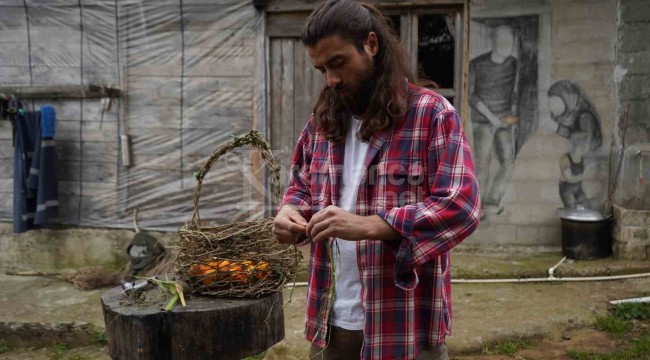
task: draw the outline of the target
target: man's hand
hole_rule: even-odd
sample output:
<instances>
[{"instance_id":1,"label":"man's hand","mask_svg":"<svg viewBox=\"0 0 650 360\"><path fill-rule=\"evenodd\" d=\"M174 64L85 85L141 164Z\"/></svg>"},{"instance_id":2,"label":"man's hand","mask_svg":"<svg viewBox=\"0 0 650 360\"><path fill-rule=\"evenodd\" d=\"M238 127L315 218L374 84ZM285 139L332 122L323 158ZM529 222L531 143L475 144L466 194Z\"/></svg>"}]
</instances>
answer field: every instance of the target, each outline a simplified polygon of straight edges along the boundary
<instances>
[{"instance_id":1,"label":"man's hand","mask_svg":"<svg viewBox=\"0 0 650 360\"><path fill-rule=\"evenodd\" d=\"M284 205L277 214L274 220L272 232L277 241L281 243L291 244L295 243L299 235L304 235L307 224L306 220L304 218L296 208L290 205Z\"/></svg>"},{"instance_id":2,"label":"man's hand","mask_svg":"<svg viewBox=\"0 0 650 360\"><path fill-rule=\"evenodd\" d=\"M365 239L382 240L392 240L401 239L400 234L392 229L382 218L376 215L370 216L359 216L343 210L341 208L331 205L320 211L312 217L306 229L306 234L315 242L321 242L326 240L331 237L335 237L347 240L361 240Z\"/></svg>"}]
</instances>

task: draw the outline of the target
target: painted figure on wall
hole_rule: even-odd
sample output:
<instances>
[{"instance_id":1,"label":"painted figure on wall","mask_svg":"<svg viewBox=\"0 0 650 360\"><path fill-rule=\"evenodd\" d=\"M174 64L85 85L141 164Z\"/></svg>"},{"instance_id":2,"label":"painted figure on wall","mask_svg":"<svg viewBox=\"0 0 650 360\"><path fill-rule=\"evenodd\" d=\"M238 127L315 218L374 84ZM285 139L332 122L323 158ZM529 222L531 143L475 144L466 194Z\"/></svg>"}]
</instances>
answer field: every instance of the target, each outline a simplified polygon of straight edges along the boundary
<instances>
[{"instance_id":1,"label":"painted figure on wall","mask_svg":"<svg viewBox=\"0 0 650 360\"><path fill-rule=\"evenodd\" d=\"M505 187L514 167L515 152L514 145L514 126L519 120L517 109L517 60L513 55L515 44L515 35L513 29L507 25L500 25L494 31L492 41L492 50L473 59L470 64L470 95L469 100L473 110L472 117L476 156L476 165L483 196L482 203L486 206L500 207L501 199L505 191ZM490 160L494 156L498 162L497 172L490 180Z\"/></svg>"},{"instance_id":2,"label":"painted figure on wall","mask_svg":"<svg viewBox=\"0 0 650 360\"><path fill-rule=\"evenodd\" d=\"M570 209L578 207L589 207L588 198L583 189L583 184L585 165L584 156L589 152L594 152L602 146L602 137L600 119L595 108L577 85L567 80L562 80L553 84L548 91L549 105L552 119L557 123L556 133L570 141L571 150L560 157L560 167L561 173L559 185L559 192L565 209Z\"/></svg>"},{"instance_id":3,"label":"painted figure on wall","mask_svg":"<svg viewBox=\"0 0 650 360\"><path fill-rule=\"evenodd\" d=\"M486 215L500 215L503 211L502 202L515 165L516 156L524 143L537 128L537 63L538 41L538 16L522 16L518 17L490 18L475 19L473 28L475 40L474 51L479 54L471 60L469 72L469 99L473 132L475 162L481 188L482 204L482 218ZM481 48L488 44L490 48Z\"/></svg>"}]
</instances>

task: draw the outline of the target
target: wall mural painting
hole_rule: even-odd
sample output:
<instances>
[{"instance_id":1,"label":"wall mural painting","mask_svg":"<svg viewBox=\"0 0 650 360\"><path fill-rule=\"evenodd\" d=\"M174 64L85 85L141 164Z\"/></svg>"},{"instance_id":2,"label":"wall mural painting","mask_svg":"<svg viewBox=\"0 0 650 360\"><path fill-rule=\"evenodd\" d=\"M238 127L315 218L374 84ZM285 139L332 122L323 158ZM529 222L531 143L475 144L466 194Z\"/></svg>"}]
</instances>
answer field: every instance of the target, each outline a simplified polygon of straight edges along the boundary
<instances>
[{"instance_id":1,"label":"wall mural painting","mask_svg":"<svg viewBox=\"0 0 650 360\"><path fill-rule=\"evenodd\" d=\"M473 44L472 53L477 55L470 61L469 80L470 102L475 164L479 177L482 205L482 219L487 215L500 215L503 211L502 201L512 174L517 154L525 143L538 127L537 105L538 75L539 17L535 15L513 17L481 18L472 20Z\"/></svg>"},{"instance_id":2,"label":"wall mural painting","mask_svg":"<svg viewBox=\"0 0 650 360\"><path fill-rule=\"evenodd\" d=\"M597 112L582 90L573 82L566 80L556 81L549 89L548 95L551 118L558 124L556 133L560 136L569 140L570 146L569 151L560 157L560 166L561 172L559 184L559 193L565 209L574 209L580 207L589 208L589 200L583 189L583 185L585 165L585 155L599 149L602 144L601 122Z\"/></svg>"}]
</instances>

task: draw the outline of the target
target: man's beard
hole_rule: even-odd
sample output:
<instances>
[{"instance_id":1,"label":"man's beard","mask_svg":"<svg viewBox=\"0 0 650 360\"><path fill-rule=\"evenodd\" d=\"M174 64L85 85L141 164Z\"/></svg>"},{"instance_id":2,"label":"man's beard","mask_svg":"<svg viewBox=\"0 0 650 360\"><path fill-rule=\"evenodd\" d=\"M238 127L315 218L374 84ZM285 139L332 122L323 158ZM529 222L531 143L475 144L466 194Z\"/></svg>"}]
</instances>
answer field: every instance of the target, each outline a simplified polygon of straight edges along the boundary
<instances>
[{"instance_id":1,"label":"man's beard","mask_svg":"<svg viewBox=\"0 0 650 360\"><path fill-rule=\"evenodd\" d=\"M351 89L350 93L346 95L339 95L344 105L353 115L360 116L365 113L370 103L370 101L374 93L377 82L377 78L374 74L374 71L370 70L361 78L359 87L355 89Z\"/></svg>"}]
</instances>

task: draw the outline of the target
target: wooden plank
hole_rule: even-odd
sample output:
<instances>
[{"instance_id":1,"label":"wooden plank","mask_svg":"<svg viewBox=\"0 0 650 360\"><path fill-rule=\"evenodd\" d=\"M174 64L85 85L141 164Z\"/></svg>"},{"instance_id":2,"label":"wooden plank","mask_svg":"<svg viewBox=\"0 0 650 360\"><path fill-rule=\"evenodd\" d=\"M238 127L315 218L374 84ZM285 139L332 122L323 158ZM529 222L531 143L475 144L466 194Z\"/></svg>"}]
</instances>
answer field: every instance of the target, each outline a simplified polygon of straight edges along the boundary
<instances>
[{"instance_id":1,"label":"wooden plank","mask_svg":"<svg viewBox=\"0 0 650 360\"><path fill-rule=\"evenodd\" d=\"M312 93L313 83L313 78L312 73L317 72L313 67L310 60L305 51L304 47L300 41L296 40L294 46L295 82L295 109L294 114L293 137L290 145L292 150L295 145L302 130L311 113L314 100Z\"/></svg>"},{"instance_id":2,"label":"wooden plank","mask_svg":"<svg viewBox=\"0 0 650 360\"><path fill-rule=\"evenodd\" d=\"M81 160L81 146L80 142L74 141L57 141L56 146L57 154L60 161L70 162L71 161L77 162Z\"/></svg>"},{"instance_id":3,"label":"wooden plank","mask_svg":"<svg viewBox=\"0 0 650 360\"><path fill-rule=\"evenodd\" d=\"M134 106L129 103L129 116L128 121L129 125L129 129L137 127L140 128L156 128L179 129L181 124L180 117L180 106L168 105L167 104L159 106Z\"/></svg>"},{"instance_id":4,"label":"wooden plank","mask_svg":"<svg viewBox=\"0 0 650 360\"><path fill-rule=\"evenodd\" d=\"M57 46L63 43L69 43L78 45L81 40L81 32L80 28L76 28L65 26L61 24L56 25L48 26L30 26L29 34L30 40L32 44L57 44Z\"/></svg>"},{"instance_id":5,"label":"wooden plank","mask_svg":"<svg viewBox=\"0 0 650 360\"><path fill-rule=\"evenodd\" d=\"M130 128L129 133L131 136L131 150L134 155L164 155L180 149L180 144L179 129L168 129L156 128L152 129L146 128Z\"/></svg>"},{"instance_id":6,"label":"wooden plank","mask_svg":"<svg viewBox=\"0 0 650 360\"><path fill-rule=\"evenodd\" d=\"M118 154L118 141L105 142L89 141L84 141L81 146L82 150L83 158L84 162L104 163L113 164L117 162Z\"/></svg>"},{"instance_id":7,"label":"wooden plank","mask_svg":"<svg viewBox=\"0 0 650 360\"><path fill-rule=\"evenodd\" d=\"M186 53L186 70L185 74L188 76L229 76L254 77L254 56L250 55L232 56L221 58L214 58L208 55L210 53L203 50L189 49Z\"/></svg>"},{"instance_id":8,"label":"wooden plank","mask_svg":"<svg viewBox=\"0 0 650 360\"><path fill-rule=\"evenodd\" d=\"M33 86L4 86L0 87L0 94L12 94L24 99L67 98L89 98L110 97L119 96L119 88L108 88L98 85L35 85ZM78 77L79 75L79 70L75 68L68 68L73 70ZM44 72L46 69L38 69ZM53 71L53 68L46 71Z\"/></svg>"},{"instance_id":9,"label":"wooden plank","mask_svg":"<svg viewBox=\"0 0 650 360\"><path fill-rule=\"evenodd\" d=\"M117 183L117 166L116 162L110 163L88 162L84 161L81 169L82 173L82 182L108 182Z\"/></svg>"},{"instance_id":10,"label":"wooden plank","mask_svg":"<svg viewBox=\"0 0 650 360\"><path fill-rule=\"evenodd\" d=\"M0 57L2 60L2 66L18 66L28 64L29 60L29 50L28 45L25 41L24 43L11 43L3 44L0 48Z\"/></svg>"},{"instance_id":11,"label":"wooden plank","mask_svg":"<svg viewBox=\"0 0 650 360\"><path fill-rule=\"evenodd\" d=\"M81 166L79 161L70 161L64 158L60 158L59 165L59 171L58 173L59 181L71 181L76 182L80 181L80 173L81 171L80 166Z\"/></svg>"},{"instance_id":12,"label":"wooden plank","mask_svg":"<svg viewBox=\"0 0 650 360\"><path fill-rule=\"evenodd\" d=\"M9 85L20 86L29 86L31 81L30 76L30 70L29 66L0 66L0 83L7 86Z\"/></svg>"},{"instance_id":13,"label":"wooden plank","mask_svg":"<svg viewBox=\"0 0 650 360\"><path fill-rule=\"evenodd\" d=\"M269 37L292 37L299 38L302 32L303 27L309 14L308 12L303 12L299 13L293 13L271 14L267 15L267 29Z\"/></svg>"},{"instance_id":14,"label":"wooden plank","mask_svg":"<svg viewBox=\"0 0 650 360\"><path fill-rule=\"evenodd\" d=\"M282 75L282 39L270 39L270 77L269 81L270 91L270 127L271 148L275 151L279 149L282 143L281 121L282 117L281 109L282 105L282 83L281 79Z\"/></svg>"},{"instance_id":15,"label":"wooden plank","mask_svg":"<svg viewBox=\"0 0 650 360\"><path fill-rule=\"evenodd\" d=\"M65 27L73 29L81 29L81 21L80 12L78 6L70 7L56 7L49 4L48 6L40 7L29 7L29 18L30 26L38 27L45 26L60 26L65 23ZM22 15L24 18L24 13Z\"/></svg>"},{"instance_id":16,"label":"wooden plank","mask_svg":"<svg viewBox=\"0 0 650 360\"><path fill-rule=\"evenodd\" d=\"M25 27L19 28L0 28L0 43L6 44L17 43L26 43L27 39L28 39L28 35L27 31Z\"/></svg>"},{"instance_id":17,"label":"wooden plank","mask_svg":"<svg viewBox=\"0 0 650 360\"><path fill-rule=\"evenodd\" d=\"M13 137L12 128L11 122L9 121L0 120L0 140L7 140L11 141Z\"/></svg>"},{"instance_id":18,"label":"wooden plank","mask_svg":"<svg viewBox=\"0 0 650 360\"><path fill-rule=\"evenodd\" d=\"M116 122L104 122L102 123L98 121L83 121L81 124L81 129L83 141L96 142L117 142L119 137L118 130L118 126Z\"/></svg>"},{"instance_id":19,"label":"wooden plank","mask_svg":"<svg viewBox=\"0 0 650 360\"><path fill-rule=\"evenodd\" d=\"M59 196L59 215L57 219L56 223L63 224L68 224L77 225L79 222L79 212L80 196Z\"/></svg>"},{"instance_id":20,"label":"wooden plank","mask_svg":"<svg viewBox=\"0 0 650 360\"><path fill-rule=\"evenodd\" d=\"M294 84L295 76L294 49L295 39L282 39L282 78L281 76L282 88L281 116L280 123L281 139L279 151L280 149L283 155L280 160L280 164L284 169L290 166L292 150L295 145L294 136L294 130L295 114L294 110L295 100Z\"/></svg>"},{"instance_id":21,"label":"wooden plank","mask_svg":"<svg viewBox=\"0 0 650 360\"><path fill-rule=\"evenodd\" d=\"M77 122L81 120L82 112L81 108L83 103L77 99L36 99L32 101L34 105L33 108L38 109L43 105L49 105L53 107L55 111L57 120L60 121L66 120L69 121L77 121Z\"/></svg>"},{"instance_id":22,"label":"wooden plank","mask_svg":"<svg viewBox=\"0 0 650 360\"><path fill-rule=\"evenodd\" d=\"M9 193L13 192L13 179L9 178L0 178L0 193L5 192L9 192Z\"/></svg>"},{"instance_id":23,"label":"wooden plank","mask_svg":"<svg viewBox=\"0 0 650 360\"><path fill-rule=\"evenodd\" d=\"M6 179L9 178L13 178L13 161L0 161L0 178Z\"/></svg>"},{"instance_id":24,"label":"wooden plank","mask_svg":"<svg viewBox=\"0 0 650 360\"><path fill-rule=\"evenodd\" d=\"M381 8L406 8L445 5L461 5L467 2L469 0L412 0L408 1L400 0L368 0L369 3ZM310 12L315 9L316 6L321 3L321 0L268 0L266 6L266 11L269 13L292 12Z\"/></svg>"},{"instance_id":25,"label":"wooden plank","mask_svg":"<svg viewBox=\"0 0 650 360\"><path fill-rule=\"evenodd\" d=\"M183 10L184 16L184 28L193 31L200 30L238 29L253 27L255 19L255 9L248 4L241 3L233 5L202 5L200 6L184 4Z\"/></svg>"},{"instance_id":26,"label":"wooden plank","mask_svg":"<svg viewBox=\"0 0 650 360\"><path fill-rule=\"evenodd\" d=\"M463 120L463 127L467 133L471 133L471 132L467 125L466 120L469 116L469 62L470 46L469 42L470 34L470 8L468 4L464 4L462 15L462 32L463 36L462 55L463 56L462 63L462 88L458 90L461 92L461 98L460 102L461 106L460 113ZM470 137L470 144L473 144L473 133Z\"/></svg>"}]
</instances>

